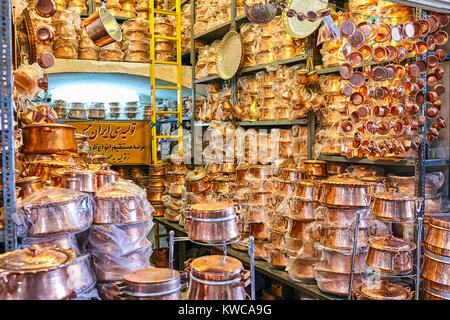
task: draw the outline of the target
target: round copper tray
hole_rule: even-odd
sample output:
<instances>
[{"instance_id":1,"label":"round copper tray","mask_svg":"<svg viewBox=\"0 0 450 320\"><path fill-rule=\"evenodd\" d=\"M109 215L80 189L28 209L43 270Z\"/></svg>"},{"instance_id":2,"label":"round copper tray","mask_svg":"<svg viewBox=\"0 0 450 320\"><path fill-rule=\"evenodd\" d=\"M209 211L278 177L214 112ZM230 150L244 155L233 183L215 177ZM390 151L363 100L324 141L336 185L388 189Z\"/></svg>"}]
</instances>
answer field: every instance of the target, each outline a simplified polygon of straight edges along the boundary
<instances>
[{"instance_id":1,"label":"round copper tray","mask_svg":"<svg viewBox=\"0 0 450 320\"><path fill-rule=\"evenodd\" d=\"M221 41L218 48L216 58L216 66L218 75L223 79L227 80L233 77L238 71L242 65L244 56L244 47L240 35L234 31L229 31L224 37Z\"/></svg>"}]
</instances>

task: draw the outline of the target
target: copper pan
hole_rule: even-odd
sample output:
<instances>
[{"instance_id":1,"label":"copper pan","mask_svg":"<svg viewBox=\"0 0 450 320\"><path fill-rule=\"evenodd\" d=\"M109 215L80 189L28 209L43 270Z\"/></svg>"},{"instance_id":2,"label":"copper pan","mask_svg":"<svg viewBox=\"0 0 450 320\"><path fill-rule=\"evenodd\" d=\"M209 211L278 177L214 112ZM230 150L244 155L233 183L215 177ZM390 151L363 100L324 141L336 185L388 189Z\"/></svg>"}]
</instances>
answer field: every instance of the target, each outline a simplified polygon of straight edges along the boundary
<instances>
[{"instance_id":1,"label":"copper pan","mask_svg":"<svg viewBox=\"0 0 450 320\"><path fill-rule=\"evenodd\" d=\"M202 193L203 192L209 189L210 189L210 182L206 172L202 171L198 172L193 171L186 176L186 188L188 192Z\"/></svg>"}]
</instances>

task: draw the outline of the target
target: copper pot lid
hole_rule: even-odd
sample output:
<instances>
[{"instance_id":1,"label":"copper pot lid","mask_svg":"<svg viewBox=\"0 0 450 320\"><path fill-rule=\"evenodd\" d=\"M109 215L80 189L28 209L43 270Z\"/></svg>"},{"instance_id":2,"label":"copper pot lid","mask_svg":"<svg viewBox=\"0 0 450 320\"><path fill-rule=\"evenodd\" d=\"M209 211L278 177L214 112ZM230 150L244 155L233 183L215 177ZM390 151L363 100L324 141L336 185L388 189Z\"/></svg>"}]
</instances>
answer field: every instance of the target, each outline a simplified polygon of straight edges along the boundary
<instances>
[{"instance_id":1,"label":"copper pot lid","mask_svg":"<svg viewBox=\"0 0 450 320\"><path fill-rule=\"evenodd\" d=\"M207 175L206 171L191 171L193 172L188 173L186 177L188 181L197 181L202 179L206 177Z\"/></svg>"},{"instance_id":2,"label":"copper pot lid","mask_svg":"<svg viewBox=\"0 0 450 320\"><path fill-rule=\"evenodd\" d=\"M430 225L431 225L443 228L448 229L450 230L450 216L445 216L443 217L429 217L428 221Z\"/></svg>"},{"instance_id":3,"label":"copper pot lid","mask_svg":"<svg viewBox=\"0 0 450 320\"><path fill-rule=\"evenodd\" d=\"M375 249L386 251L407 252L414 250L416 247L414 243L406 241L400 238L397 238L389 234L389 235L377 237L374 237L367 239L369 246Z\"/></svg>"},{"instance_id":4,"label":"copper pot lid","mask_svg":"<svg viewBox=\"0 0 450 320\"><path fill-rule=\"evenodd\" d=\"M207 279L220 277L222 281L234 278L240 275L243 270L243 266L241 261L235 258L229 256L215 255L207 255L194 259L191 264L191 272L200 278Z\"/></svg>"},{"instance_id":5,"label":"copper pot lid","mask_svg":"<svg viewBox=\"0 0 450 320\"><path fill-rule=\"evenodd\" d=\"M324 180L322 180L318 183L323 184L329 185L356 186L367 187L369 184L366 182L354 178L350 178L348 173L343 173L345 174L341 174L334 176L330 179Z\"/></svg>"},{"instance_id":6,"label":"copper pot lid","mask_svg":"<svg viewBox=\"0 0 450 320\"><path fill-rule=\"evenodd\" d=\"M401 24L397 24L391 28L391 36L394 41L398 43L400 43L402 42L404 38L403 33L403 25Z\"/></svg>"},{"instance_id":7,"label":"copper pot lid","mask_svg":"<svg viewBox=\"0 0 450 320\"><path fill-rule=\"evenodd\" d=\"M36 246L31 246L31 247L8 252L0 255L0 270L8 272L18 273L26 273L30 272L33 273L43 271L48 271L66 266L73 262L75 258L75 254L71 250L61 249L57 247L49 247L39 248Z\"/></svg>"},{"instance_id":8,"label":"copper pot lid","mask_svg":"<svg viewBox=\"0 0 450 320\"><path fill-rule=\"evenodd\" d=\"M217 212L221 212L225 210L229 210L229 209L233 208L233 204L225 202L215 202L211 203L200 203L191 205L192 211L200 211Z\"/></svg>"},{"instance_id":9,"label":"copper pot lid","mask_svg":"<svg viewBox=\"0 0 450 320\"><path fill-rule=\"evenodd\" d=\"M365 282L360 284L357 289L357 293L359 293L364 296L368 299L373 300L406 300L411 297L411 293L408 288L402 287L396 284L390 283L384 280L373 282Z\"/></svg>"},{"instance_id":10,"label":"copper pot lid","mask_svg":"<svg viewBox=\"0 0 450 320\"><path fill-rule=\"evenodd\" d=\"M124 280L128 283L133 284L150 284L163 283L176 280L179 278L179 272L175 270L171 269L163 268L145 268L147 269L142 269L131 272L123 275Z\"/></svg>"},{"instance_id":11,"label":"copper pot lid","mask_svg":"<svg viewBox=\"0 0 450 320\"><path fill-rule=\"evenodd\" d=\"M398 192L396 189L392 188L390 188L387 192L383 192L375 194L374 198L377 199L393 201L409 201L413 199L409 195L402 193Z\"/></svg>"}]
</instances>

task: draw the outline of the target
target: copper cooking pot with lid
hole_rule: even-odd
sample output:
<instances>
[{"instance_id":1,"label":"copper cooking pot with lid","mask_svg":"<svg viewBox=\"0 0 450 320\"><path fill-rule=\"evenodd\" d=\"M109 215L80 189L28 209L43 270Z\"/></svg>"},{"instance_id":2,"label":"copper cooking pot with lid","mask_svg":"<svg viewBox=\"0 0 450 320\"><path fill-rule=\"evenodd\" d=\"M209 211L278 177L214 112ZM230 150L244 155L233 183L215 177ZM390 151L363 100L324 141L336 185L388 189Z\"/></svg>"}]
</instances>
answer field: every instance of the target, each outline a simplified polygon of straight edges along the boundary
<instances>
[{"instance_id":1,"label":"copper cooking pot with lid","mask_svg":"<svg viewBox=\"0 0 450 320\"><path fill-rule=\"evenodd\" d=\"M214 203L200 203L192 205L190 210L183 211L183 214L191 220L190 227L188 235L190 240L211 243L224 243L239 238L239 234L237 226L237 219L235 207L234 205L226 202L218 202Z\"/></svg>"},{"instance_id":2,"label":"copper cooking pot with lid","mask_svg":"<svg viewBox=\"0 0 450 320\"><path fill-rule=\"evenodd\" d=\"M116 171L110 170L99 170L94 172L97 180L97 187L99 188L103 186L107 185L113 182L118 181L119 175Z\"/></svg>"},{"instance_id":3,"label":"copper cooking pot with lid","mask_svg":"<svg viewBox=\"0 0 450 320\"><path fill-rule=\"evenodd\" d=\"M305 174L310 177L327 177L327 161L317 160L317 158L313 160L307 160L303 162L304 164L305 170Z\"/></svg>"},{"instance_id":4,"label":"copper cooking pot with lid","mask_svg":"<svg viewBox=\"0 0 450 320\"><path fill-rule=\"evenodd\" d=\"M420 206L422 202L421 198L411 197L409 195L398 192L396 188L390 188L388 192L384 192L376 193L373 198L373 203L372 214L378 219L383 221L400 222L412 221L415 217L416 209L420 210L419 206Z\"/></svg>"},{"instance_id":5,"label":"copper cooking pot with lid","mask_svg":"<svg viewBox=\"0 0 450 320\"><path fill-rule=\"evenodd\" d=\"M74 169L70 170L64 172L61 177L61 182L60 186L63 188L71 189L71 190L90 193L93 193L97 191L97 180L95 175L89 171L85 170Z\"/></svg>"},{"instance_id":6,"label":"copper cooking pot with lid","mask_svg":"<svg viewBox=\"0 0 450 320\"><path fill-rule=\"evenodd\" d=\"M354 178L350 178L348 173L335 176L326 180L317 181L321 189L321 197L320 202L325 205L332 207L336 207L336 206L345 208L352 207L368 207L370 203L369 188L374 183L365 182Z\"/></svg>"},{"instance_id":7,"label":"copper cooking pot with lid","mask_svg":"<svg viewBox=\"0 0 450 320\"><path fill-rule=\"evenodd\" d=\"M187 174L186 179L186 188L188 192L201 193L207 190L211 187L209 179L206 172L202 170L198 170L200 171L193 171Z\"/></svg>"},{"instance_id":8,"label":"copper cooking pot with lid","mask_svg":"<svg viewBox=\"0 0 450 320\"><path fill-rule=\"evenodd\" d=\"M75 259L75 254L70 250L53 247L38 248L34 246L27 248L8 252L0 255L0 299L5 300L58 300L67 299L75 296L71 283L69 280L68 267Z\"/></svg>"},{"instance_id":9,"label":"copper cooking pot with lid","mask_svg":"<svg viewBox=\"0 0 450 320\"><path fill-rule=\"evenodd\" d=\"M297 195L299 197L304 200L311 201L319 201L320 199L320 190L319 186L316 182L316 180L312 180L304 179L306 180L301 180L298 182Z\"/></svg>"},{"instance_id":10,"label":"copper cooking pot with lid","mask_svg":"<svg viewBox=\"0 0 450 320\"><path fill-rule=\"evenodd\" d=\"M27 154L55 154L68 152L77 152L77 144L75 138L75 127L64 124L47 123L43 124L35 123L22 128L23 142L23 152Z\"/></svg>"},{"instance_id":11,"label":"copper cooking pot with lid","mask_svg":"<svg viewBox=\"0 0 450 320\"><path fill-rule=\"evenodd\" d=\"M167 164L163 163L161 164L153 164L149 166L149 175L155 178L160 177L158 176L163 176L166 174L167 168Z\"/></svg>"},{"instance_id":12,"label":"copper cooking pot with lid","mask_svg":"<svg viewBox=\"0 0 450 320\"><path fill-rule=\"evenodd\" d=\"M124 281L113 286L117 291L119 293L116 298L122 300L181 300L181 296L180 292L182 288L180 273L176 270L164 268L146 268L127 273L123 277Z\"/></svg>"},{"instance_id":13,"label":"copper cooking pot with lid","mask_svg":"<svg viewBox=\"0 0 450 320\"><path fill-rule=\"evenodd\" d=\"M403 240L403 239L393 237L392 234L380 237L375 237L367 239L369 246L368 252L366 258L366 264L373 269L392 274L407 274L413 270L413 259L412 252L416 249L416 245L412 242Z\"/></svg>"},{"instance_id":14,"label":"copper cooking pot with lid","mask_svg":"<svg viewBox=\"0 0 450 320\"><path fill-rule=\"evenodd\" d=\"M422 245L429 251L438 255L450 257L450 216L444 216L442 217L429 217L427 224L428 228L428 232Z\"/></svg>"},{"instance_id":15,"label":"copper cooking pot with lid","mask_svg":"<svg viewBox=\"0 0 450 320\"><path fill-rule=\"evenodd\" d=\"M344 173L346 168L347 168L348 164L339 162L327 162L327 173L330 175L335 175Z\"/></svg>"},{"instance_id":16,"label":"copper cooking pot with lid","mask_svg":"<svg viewBox=\"0 0 450 320\"><path fill-rule=\"evenodd\" d=\"M29 170L28 174L31 175L40 177L44 184L50 185L51 181L53 172L59 169L65 169L63 170L72 169L76 167L76 166L68 162L60 160L38 160L29 164Z\"/></svg>"},{"instance_id":17,"label":"copper cooking pot with lid","mask_svg":"<svg viewBox=\"0 0 450 320\"><path fill-rule=\"evenodd\" d=\"M414 295L408 288L392 283L390 283L385 280L379 281L371 281L360 283L353 291L353 295L356 300L412 300Z\"/></svg>"},{"instance_id":18,"label":"copper cooking pot with lid","mask_svg":"<svg viewBox=\"0 0 450 320\"><path fill-rule=\"evenodd\" d=\"M250 284L250 272L243 269L242 262L235 258L229 256L213 255L207 255L193 260L190 266L188 300L245 300L246 296L245 291L245 287Z\"/></svg>"}]
</instances>

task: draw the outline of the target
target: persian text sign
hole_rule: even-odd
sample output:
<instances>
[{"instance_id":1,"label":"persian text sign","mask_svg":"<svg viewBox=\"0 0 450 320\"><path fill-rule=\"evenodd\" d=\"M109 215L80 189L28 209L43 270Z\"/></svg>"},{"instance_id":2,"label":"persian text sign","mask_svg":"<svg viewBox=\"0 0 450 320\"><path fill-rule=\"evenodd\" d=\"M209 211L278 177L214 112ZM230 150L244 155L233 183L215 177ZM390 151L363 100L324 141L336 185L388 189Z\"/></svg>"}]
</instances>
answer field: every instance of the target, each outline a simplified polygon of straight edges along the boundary
<instances>
[{"instance_id":1,"label":"persian text sign","mask_svg":"<svg viewBox=\"0 0 450 320\"><path fill-rule=\"evenodd\" d=\"M76 127L76 133L83 134L88 136L89 152L95 154L107 155L106 162L111 164L118 165L124 164L137 165L146 164L150 163L151 148L150 145L150 129L149 122L135 121L119 122L98 121L94 122L71 122L70 125Z\"/></svg>"}]
</instances>

